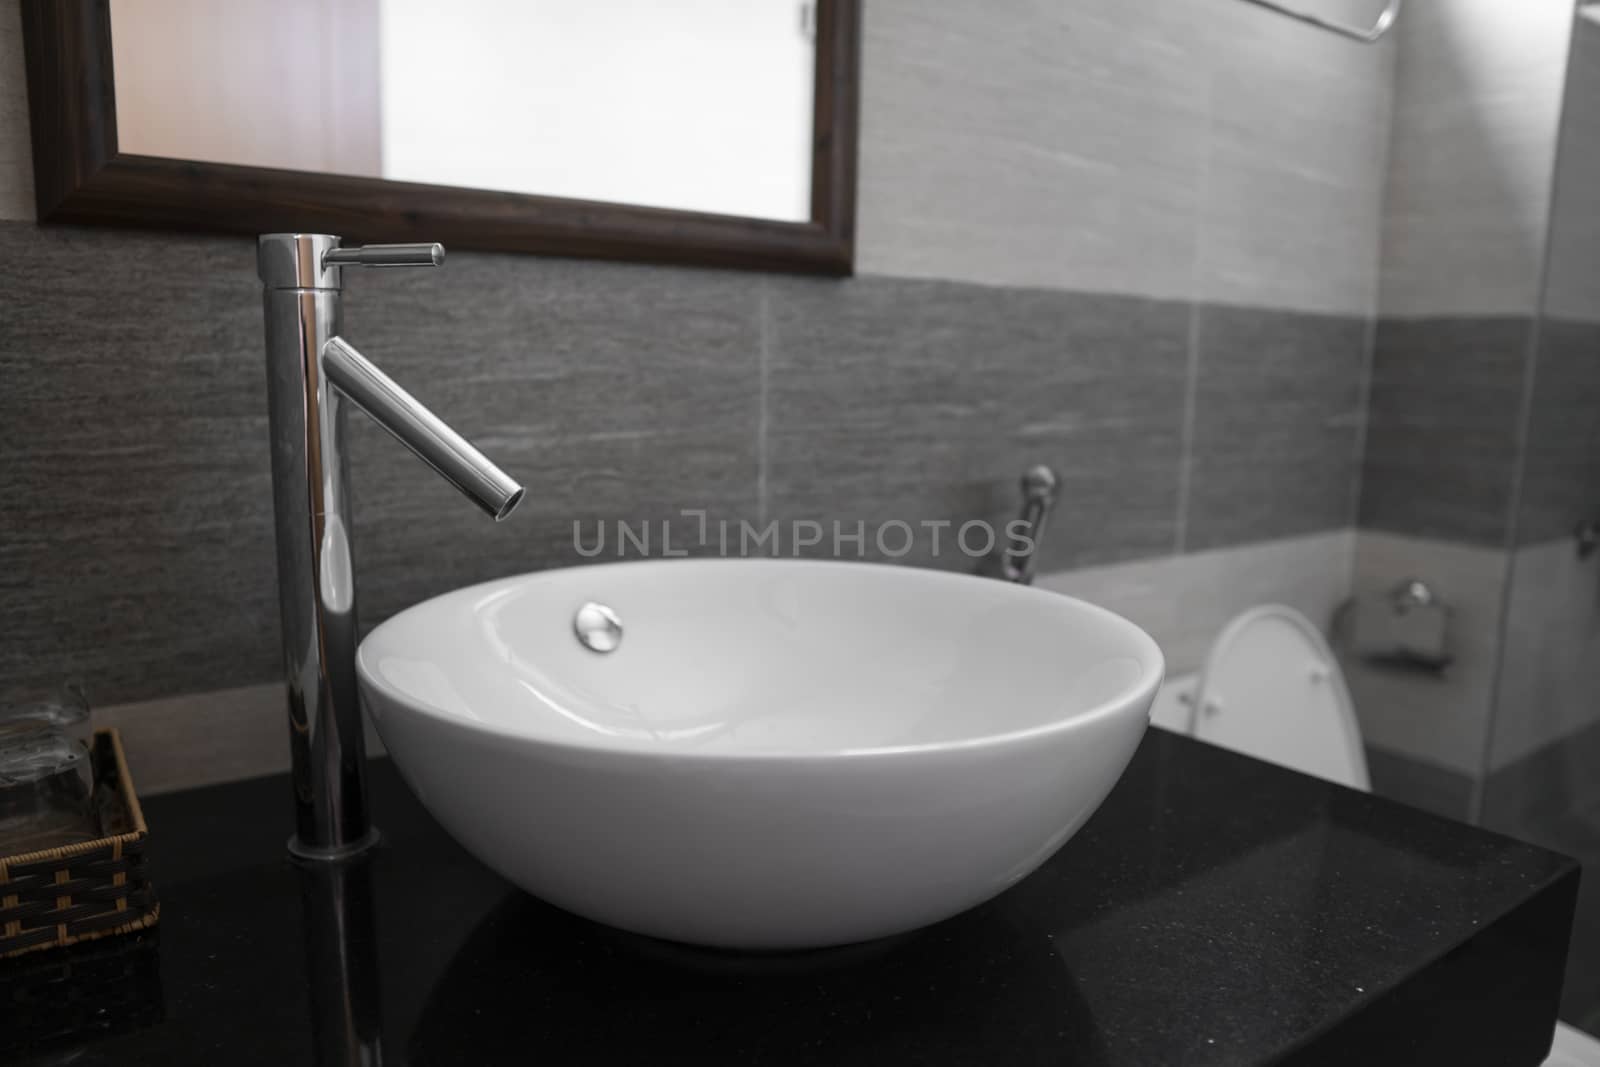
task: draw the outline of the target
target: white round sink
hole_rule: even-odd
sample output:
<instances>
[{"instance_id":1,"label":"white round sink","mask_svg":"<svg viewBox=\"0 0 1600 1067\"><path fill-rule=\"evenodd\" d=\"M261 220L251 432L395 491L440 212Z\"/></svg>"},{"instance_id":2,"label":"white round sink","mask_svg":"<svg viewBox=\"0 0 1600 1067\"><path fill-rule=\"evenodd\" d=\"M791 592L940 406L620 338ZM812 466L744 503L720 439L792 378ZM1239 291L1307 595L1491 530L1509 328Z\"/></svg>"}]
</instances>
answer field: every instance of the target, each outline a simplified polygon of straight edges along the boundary
<instances>
[{"instance_id":1,"label":"white round sink","mask_svg":"<svg viewBox=\"0 0 1600 1067\"><path fill-rule=\"evenodd\" d=\"M388 619L362 643L357 661L366 705L397 766L427 808L461 844L511 882L559 907L630 931L683 942L742 949L791 949L859 942L931 924L985 901L1033 871L1086 821L1119 778L1142 736L1164 664L1155 642L1121 617L1071 598L987 579L886 565L774 560L670 560L573 567L496 581L436 597Z\"/></svg>"}]
</instances>

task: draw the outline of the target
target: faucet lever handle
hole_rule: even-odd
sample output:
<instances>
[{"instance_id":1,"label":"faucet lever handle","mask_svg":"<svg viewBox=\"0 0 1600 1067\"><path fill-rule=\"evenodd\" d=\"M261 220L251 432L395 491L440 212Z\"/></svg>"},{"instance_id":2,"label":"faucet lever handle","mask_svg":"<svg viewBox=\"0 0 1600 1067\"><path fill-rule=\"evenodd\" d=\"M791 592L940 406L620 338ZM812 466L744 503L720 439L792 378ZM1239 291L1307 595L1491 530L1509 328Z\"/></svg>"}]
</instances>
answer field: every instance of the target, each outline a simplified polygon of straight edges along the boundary
<instances>
[{"instance_id":1,"label":"faucet lever handle","mask_svg":"<svg viewBox=\"0 0 1600 1067\"><path fill-rule=\"evenodd\" d=\"M443 264L445 251L440 243L413 243L409 244L383 244L333 248L324 253L322 265L323 269L335 266L399 267L408 266L439 266Z\"/></svg>"}]
</instances>

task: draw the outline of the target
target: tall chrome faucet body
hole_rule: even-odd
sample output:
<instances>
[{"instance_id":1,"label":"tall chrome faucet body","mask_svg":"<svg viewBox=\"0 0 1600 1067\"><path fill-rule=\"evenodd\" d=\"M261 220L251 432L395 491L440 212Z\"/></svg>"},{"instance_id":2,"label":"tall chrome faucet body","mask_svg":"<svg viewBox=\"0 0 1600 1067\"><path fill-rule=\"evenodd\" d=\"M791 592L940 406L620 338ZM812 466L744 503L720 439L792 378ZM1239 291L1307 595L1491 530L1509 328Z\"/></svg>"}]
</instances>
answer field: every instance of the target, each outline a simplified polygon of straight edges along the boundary
<instances>
[{"instance_id":1,"label":"tall chrome faucet body","mask_svg":"<svg viewBox=\"0 0 1600 1067\"><path fill-rule=\"evenodd\" d=\"M358 634L344 429L349 405L358 406L497 521L511 513L524 490L342 338L342 270L355 266L438 266L444 257L438 244L342 247L337 235L280 233L259 237L258 270L263 286L279 597L284 649L296 822L289 851L305 859L338 859L361 852L378 840L368 812L365 778L365 748L355 664Z\"/></svg>"}]
</instances>

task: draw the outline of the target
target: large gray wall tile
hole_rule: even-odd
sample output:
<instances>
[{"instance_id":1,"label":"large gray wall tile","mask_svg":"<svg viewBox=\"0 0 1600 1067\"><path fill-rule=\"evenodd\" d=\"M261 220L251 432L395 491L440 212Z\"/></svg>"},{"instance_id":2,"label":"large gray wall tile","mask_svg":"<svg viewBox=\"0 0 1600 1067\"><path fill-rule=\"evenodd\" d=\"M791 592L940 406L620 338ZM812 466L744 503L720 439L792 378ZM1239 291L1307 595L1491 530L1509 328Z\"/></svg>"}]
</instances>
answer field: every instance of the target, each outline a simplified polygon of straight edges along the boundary
<instances>
[{"instance_id":1,"label":"large gray wall tile","mask_svg":"<svg viewBox=\"0 0 1600 1067\"><path fill-rule=\"evenodd\" d=\"M1447 3L1419 2L1406 5L1395 35L1399 48L1384 230L1380 308L1386 316L1530 314L1536 306L1573 4L1570 0L1451 0Z\"/></svg>"},{"instance_id":2,"label":"large gray wall tile","mask_svg":"<svg viewBox=\"0 0 1600 1067\"><path fill-rule=\"evenodd\" d=\"M74 230L38 231L30 224L0 224L0 382L0 600L4 605L0 685L84 677L97 698L111 699L267 678L278 659L259 293L251 242Z\"/></svg>"},{"instance_id":3,"label":"large gray wall tile","mask_svg":"<svg viewBox=\"0 0 1600 1067\"><path fill-rule=\"evenodd\" d=\"M1196 549L1275 538L1350 525L1359 471L1358 441L1368 329L1363 319L1221 307L1199 309L1198 354L1185 548Z\"/></svg>"},{"instance_id":4,"label":"large gray wall tile","mask_svg":"<svg viewBox=\"0 0 1600 1067\"><path fill-rule=\"evenodd\" d=\"M1488 756L1489 768L1498 769L1589 730L1600 730L1600 704L1595 695L1600 686L1600 558L1581 559L1569 539L1519 547L1513 557L1501 627L1503 650L1496 683L1496 713ZM1592 763L1586 770L1590 779L1600 779Z\"/></svg>"},{"instance_id":5,"label":"large gray wall tile","mask_svg":"<svg viewBox=\"0 0 1600 1067\"><path fill-rule=\"evenodd\" d=\"M1600 801L1600 778L1593 770L1600 762L1600 724L1591 724L1566 734L1504 765L1493 764L1484 785L1482 824L1490 829L1575 855L1593 846L1593 828L1588 816ZM1563 828L1572 836L1564 840L1551 838Z\"/></svg>"},{"instance_id":6,"label":"large gray wall tile","mask_svg":"<svg viewBox=\"0 0 1600 1067\"><path fill-rule=\"evenodd\" d=\"M1359 514L1361 527L1410 535L1500 546L1507 538L1519 439L1518 426L1532 321L1522 317L1383 319L1377 324Z\"/></svg>"},{"instance_id":7,"label":"large gray wall tile","mask_svg":"<svg viewBox=\"0 0 1600 1067\"><path fill-rule=\"evenodd\" d=\"M996 5L946 0L879 0L866 6L859 266L866 273L1137 294L1362 314L1373 307L1393 53L1389 45L1364 49L1245 3L1196 4L1186 0L1085 0L1065 5L1016 0ZM1371 0L1348 0L1335 14L1371 20Z\"/></svg>"},{"instance_id":8,"label":"large gray wall tile","mask_svg":"<svg viewBox=\"0 0 1600 1067\"><path fill-rule=\"evenodd\" d=\"M35 211L30 140L21 28L20 5L16 3L0 3L0 219L33 220Z\"/></svg>"},{"instance_id":9,"label":"large gray wall tile","mask_svg":"<svg viewBox=\"0 0 1600 1067\"><path fill-rule=\"evenodd\" d=\"M947 283L862 279L853 284L773 280L768 403L770 514L778 518L921 522L1011 519L1018 505L1017 476L1031 462L1049 462L1062 474L1061 502L1040 563L1046 569L1168 552L1174 537L1188 311L1181 305L1130 298L960 286ZM968 563L946 552L937 565L960 568Z\"/></svg>"},{"instance_id":10,"label":"large gray wall tile","mask_svg":"<svg viewBox=\"0 0 1600 1067\"><path fill-rule=\"evenodd\" d=\"M1199 669L1221 630L1240 613L1263 603L1283 604L1297 609L1323 628L1350 592L1356 533L1344 528L1276 540L1041 574L1036 583L1039 587L1088 600L1135 622L1157 641L1165 658L1168 682Z\"/></svg>"},{"instance_id":11,"label":"large gray wall tile","mask_svg":"<svg viewBox=\"0 0 1600 1067\"><path fill-rule=\"evenodd\" d=\"M1447 670L1437 673L1374 664L1353 656L1340 644L1343 668L1366 744L1476 777L1482 773L1487 733L1493 722L1502 607L1510 555L1502 549L1364 530L1358 531L1352 596L1383 597L1403 581L1420 578L1452 609L1447 637L1455 659Z\"/></svg>"},{"instance_id":12,"label":"large gray wall tile","mask_svg":"<svg viewBox=\"0 0 1600 1067\"><path fill-rule=\"evenodd\" d=\"M251 241L161 237L0 224L0 281L9 297L0 310L0 481L0 594L6 606L0 652L0 690L84 676L97 700L116 701L271 680L279 660L259 291ZM353 281L345 320L350 339L528 485L524 507L496 527L359 414L351 418L357 566L368 625L417 598L475 579L573 562L572 520L673 518L681 506L753 514L759 409L758 277L489 255L455 255L442 271L380 273Z\"/></svg>"},{"instance_id":13,"label":"large gray wall tile","mask_svg":"<svg viewBox=\"0 0 1600 1067\"><path fill-rule=\"evenodd\" d=\"M1588 17L1575 20L1562 118L1548 234L1549 245L1542 302L1543 313L1581 321L1600 322L1600 109L1593 103L1600 99L1600 22Z\"/></svg>"},{"instance_id":14,"label":"large gray wall tile","mask_svg":"<svg viewBox=\"0 0 1600 1067\"><path fill-rule=\"evenodd\" d=\"M597 524L675 521L681 509L705 509L712 518L756 518L760 403L759 276L493 255L462 255L436 273L371 274L352 287L345 328L355 342L527 486L527 496L509 520L494 525L369 422L359 427L354 438L357 569L369 623L423 597L487 577L585 561L573 547L573 522L581 522L585 546L593 546ZM602 557L616 559L617 539L611 536Z\"/></svg>"},{"instance_id":15,"label":"large gray wall tile","mask_svg":"<svg viewBox=\"0 0 1600 1067\"><path fill-rule=\"evenodd\" d=\"M1437 766L1430 762L1369 745L1365 750L1373 794L1460 821L1470 821L1474 777L1455 769Z\"/></svg>"},{"instance_id":16,"label":"large gray wall tile","mask_svg":"<svg viewBox=\"0 0 1600 1067\"><path fill-rule=\"evenodd\" d=\"M1360 315L1370 314L1376 303L1376 271L1380 240L1373 222L1383 195L1378 189L1331 185L1273 162L1220 146L1212 155L1206 205L1201 219L1198 293L1203 300L1264 307Z\"/></svg>"},{"instance_id":17,"label":"large gray wall tile","mask_svg":"<svg viewBox=\"0 0 1600 1067\"><path fill-rule=\"evenodd\" d=\"M996 5L947 0L882 0L865 6L858 270L868 273L1184 297L1190 293L1199 171L1204 145L1204 72L1181 28L1190 21L1181 4L1098 0L1071 5L1015 0Z\"/></svg>"},{"instance_id":18,"label":"large gray wall tile","mask_svg":"<svg viewBox=\"0 0 1600 1067\"><path fill-rule=\"evenodd\" d=\"M1570 537L1578 523L1600 519L1600 323L1575 322L1547 317L1540 322L1525 442L1516 534L1519 545Z\"/></svg>"},{"instance_id":19,"label":"large gray wall tile","mask_svg":"<svg viewBox=\"0 0 1600 1067\"><path fill-rule=\"evenodd\" d=\"M1201 184L1196 298L1252 306L1370 315L1376 305L1380 228L1395 52L1391 39L1372 47L1352 47L1349 42L1246 3L1196 5L1207 17L1202 39L1213 71L1208 90L1208 146ZM1377 5L1370 0L1316 5L1319 15L1370 25Z\"/></svg>"}]
</instances>

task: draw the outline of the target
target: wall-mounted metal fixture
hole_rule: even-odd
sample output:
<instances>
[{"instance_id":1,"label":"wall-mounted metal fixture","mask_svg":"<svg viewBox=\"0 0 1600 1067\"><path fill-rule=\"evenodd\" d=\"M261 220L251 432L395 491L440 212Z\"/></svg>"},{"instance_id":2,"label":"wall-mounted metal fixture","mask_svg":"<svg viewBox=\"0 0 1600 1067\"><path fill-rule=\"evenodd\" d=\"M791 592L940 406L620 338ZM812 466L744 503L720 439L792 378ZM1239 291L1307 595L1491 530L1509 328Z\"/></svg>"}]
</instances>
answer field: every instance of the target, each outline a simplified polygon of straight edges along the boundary
<instances>
[{"instance_id":1,"label":"wall-mounted metal fixture","mask_svg":"<svg viewBox=\"0 0 1600 1067\"><path fill-rule=\"evenodd\" d=\"M1349 599L1335 612L1331 630L1339 644L1368 664L1401 670L1440 674L1454 661L1451 637L1452 608L1441 600L1429 583L1412 576L1383 591L1367 591Z\"/></svg>"},{"instance_id":2,"label":"wall-mounted metal fixture","mask_svg":"<svg viewBox=\"0 0 1600 1067\"><path fill-rule=\"evenodd\" d=\"M1592 519L1581 522L1575 527L1573 536L1575 541L1577 555L1580 560L1586 560L1592 557L1600 546L1600 522Z\"/></svg>"},{"instance_id":3,"label":"wall-mounted metal fixture","mask_svg":"<svg viewBox=\"0 0 1600 1067\"><path fill-rule=\"evenodd\" d=\"M1391 29L1399 14L1402 0L1389 0L1371 28L1335 22L1279 3L1274 0L1245 0L1245 1L1356 41L1369 44L1377 42Z\"/></svg>"},{"instance_id":4,"label":"wall-mounted metal fixture","mask_svg":"<svg viewBox=\"0 0 1600 1067\"><path fill-rule=\"evenodd\" d=\"M1057 495L1060 479L1053 469L1043 464L1037 464L1027 469L1021 478L1022 508L1018 519L1007 526L1006 543L979 562L976 573L1020 584L1032 584L1039 551ZM1027 539L1020 543L1015 537L1019 534Z\"/></svg>"}]
</instances>

